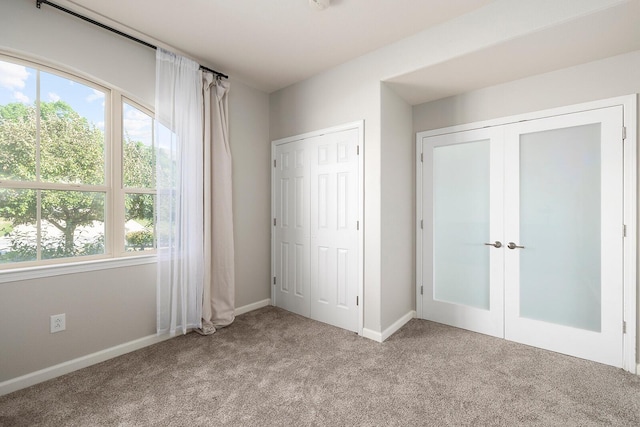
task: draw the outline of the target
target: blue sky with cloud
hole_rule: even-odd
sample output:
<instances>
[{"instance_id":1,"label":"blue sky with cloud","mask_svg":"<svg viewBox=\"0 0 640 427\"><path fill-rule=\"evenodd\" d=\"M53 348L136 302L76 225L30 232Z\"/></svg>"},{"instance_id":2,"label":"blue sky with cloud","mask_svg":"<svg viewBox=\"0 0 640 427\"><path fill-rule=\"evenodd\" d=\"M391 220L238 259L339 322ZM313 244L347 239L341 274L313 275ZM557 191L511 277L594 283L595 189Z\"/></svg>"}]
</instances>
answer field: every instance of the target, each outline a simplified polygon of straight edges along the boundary
<instances>
[{"instance_id":1,"label":"blue sky with cloud","mask_svg":"<svg viewBox=\"0 0 640 427\"><path fill-rule=\"evenodd\" d=\"M42 102L54 102L60 100L67 102L73 109L93 123L99 128L104 130L105 120L105 93L99 90L73 80L43 71L40 74L40 97ZM37 96L37 70L29 67L0 60L0 105L18 102L31 105L35 103ZM153 121L151 117L134 106L124 103L123 108L123 129L130 138L151 146Z\"/></svg>"},{"instance_id":2,"label":"blue sky with cloud","mask_svg":"<svg viewBox=\"0 0 640 427\"><path fill-rule=\"evenodd\" d=\"M102 129L104 128L105 116L105 93L101 91L69 79L45 72L40 72L40 97L43 102L54 102L60 100L67 102L77 112ZM37 79L37 70L21 65L0 61L0 105L16 102L33 105L37 97L36 83Z\"/></svg>"}]
</instances>

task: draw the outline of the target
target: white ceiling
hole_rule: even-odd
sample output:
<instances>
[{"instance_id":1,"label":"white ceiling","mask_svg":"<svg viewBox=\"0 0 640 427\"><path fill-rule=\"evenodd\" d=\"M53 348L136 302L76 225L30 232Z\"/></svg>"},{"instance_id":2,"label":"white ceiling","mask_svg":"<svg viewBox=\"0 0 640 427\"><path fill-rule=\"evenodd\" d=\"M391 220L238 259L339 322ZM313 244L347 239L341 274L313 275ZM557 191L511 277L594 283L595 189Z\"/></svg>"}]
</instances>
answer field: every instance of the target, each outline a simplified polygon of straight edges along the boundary
<instances>
[{"instance_id":1,"label":"white ceiling","mask_svg":"<svg viewBox=\"0 0 640 427\"><path fill-rule=\"evenodd\" d=\"M287 86L354 58L481 7L493 0L332 0L329 8L323 11L314 11L308 4L308 0L178 0L53 0L53 2L150 42L173 47L204 65L229 75L268 93Z\"/></svg>"},{"instance_id":2,"label":"white ceiling","mask_svg":"<svg viewBox=\"0 0 640 427\"><path fill-rule=\"evenodd\" d=\"M414 105L530 76L552 71L640 49L640 1L624 2L611 8L577 18L556 27L549 28L487 48L393 78L387 81L398 95L405 99L409 104Z\"/></svg>"}]
</instances>

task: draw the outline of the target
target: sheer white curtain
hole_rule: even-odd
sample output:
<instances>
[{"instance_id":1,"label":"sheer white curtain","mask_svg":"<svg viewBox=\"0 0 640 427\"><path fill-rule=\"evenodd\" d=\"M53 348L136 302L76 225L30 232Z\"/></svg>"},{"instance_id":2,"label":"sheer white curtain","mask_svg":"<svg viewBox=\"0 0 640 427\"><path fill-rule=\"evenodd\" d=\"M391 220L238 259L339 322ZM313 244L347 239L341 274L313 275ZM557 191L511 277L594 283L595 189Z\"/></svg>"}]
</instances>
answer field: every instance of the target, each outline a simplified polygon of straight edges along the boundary
<instances>
[{"instance_id":1,"label":"sheer white curtain","mask_svg":"<svg viewBox=\"0 0 640 427\"><path fill-rule=\"evenodd\" d=\"M186 333L188 329L200 328L202 315L204 250L203 237L203 155L203 92L202 77L198 63L159 48L156 55L156 99L155 103L157 148L156 155L157 181L156 220L158 256L157 301L157 326L159 334L171 334Z\"/></svg>"},{"instance_id":2,"label":"sheer white curtain","mask_svg":"<svg viewBox=\"0 0 640 427\"><path fill-rule=\"evenodd\" d=\"M205 190L204 196L205 210L205 271L203 309L203 319L201 333L206 334L214 333L217 327L227 326L234 321L235 311L234 239L233 232L232 185L232 162L228 126L228 99L229 83L216 79L209 73L203 74L204 95L204 136L205 158L204 172Z\"/></svg>"}]
</instances>

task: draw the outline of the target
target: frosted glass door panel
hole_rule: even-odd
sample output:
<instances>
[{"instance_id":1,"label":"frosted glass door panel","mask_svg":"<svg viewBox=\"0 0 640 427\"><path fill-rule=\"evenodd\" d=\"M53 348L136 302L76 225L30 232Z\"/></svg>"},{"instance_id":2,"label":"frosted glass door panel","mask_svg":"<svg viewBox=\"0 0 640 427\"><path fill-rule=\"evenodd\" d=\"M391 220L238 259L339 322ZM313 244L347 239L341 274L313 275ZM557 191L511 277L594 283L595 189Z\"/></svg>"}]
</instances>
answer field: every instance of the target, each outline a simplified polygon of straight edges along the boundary
<instances>
[{"instance_id":1,"label":"frosted glass door panel","mask_svg":"<svg viewBox=\"0 0 640 427\"><path fill-rule=\"evenodd\" d=\"M489 192L490 140L481 140L466 143L436 147L433 153L433 177L434 205L433 209L434 251L434 299L489 310L490 306L490 290L489 259L490 253L484 243L489 241L489 211L490 197Z\"/></svg>"},{"instance_id":2,"label":"frosted glass door panel","mask_svg":"<svg viewBox=\"0 0 640 427\"><path fill-rule=\"evenodd\" d=\"M502 128L485 128L424 138L420 147L423 157L418 169L420 183L418 191L422 194L421 218L423 243L421 249L423 285L418 300L418 312L422 318L494 336L504 336L503 302L504 298L504 246L498 242L503 241L504 135Z\"/></svg>"},{"instance_id":3,"label":"frosted glass door panel","mask_svg":"<svg viewBox=\"0 0 640 427\"><path fill-rule=\"evenodd\" d=\"M527 247L520 254L520 316L532 319L599 332L601 328L601 173L600 142L601 125L598 123L525 134L520 136L520 242Z\"/></svg>"},{"instance_id":4,"label":"frosted glass door panel","mask_svg":"<svg viewBox=\"0 0 640 427\"><path fill-rule=\"evenodd\" d=\"M508 126L505 131L505 244L514 243L519 247L507 246L505 253L505 338L526 344L621 367L623 343L622 324L623 306L623 177L622 106L599 109L523 122Z\"/></svg>"}]
</instances>

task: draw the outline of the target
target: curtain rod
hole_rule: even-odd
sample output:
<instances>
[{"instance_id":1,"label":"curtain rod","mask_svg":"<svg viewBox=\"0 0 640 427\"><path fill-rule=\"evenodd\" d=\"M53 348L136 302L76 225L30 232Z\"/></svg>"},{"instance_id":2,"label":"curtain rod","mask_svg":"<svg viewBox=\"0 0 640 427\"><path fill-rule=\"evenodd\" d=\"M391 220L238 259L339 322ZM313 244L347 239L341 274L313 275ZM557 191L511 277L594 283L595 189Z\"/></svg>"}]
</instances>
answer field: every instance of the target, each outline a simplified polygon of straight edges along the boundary
<instances>
[{"instance_id":1,"label":"curtain rod","mask_svg":"<svg viewBox=\"0 0 640 427\"><path fill-rule=\"evenodd\" d=\"M36 6L39 10L42 4L46 4L59 10L76 17L126 38L153 49L157 51L157 46L146 42L130 35L108 26L99 22L58 5L45 0L36 0ZM216 75L217 78L223 78L228 79L227 75L204 66L200 64L200 69L210 72Z\"/></svg>"}]
</instances>

